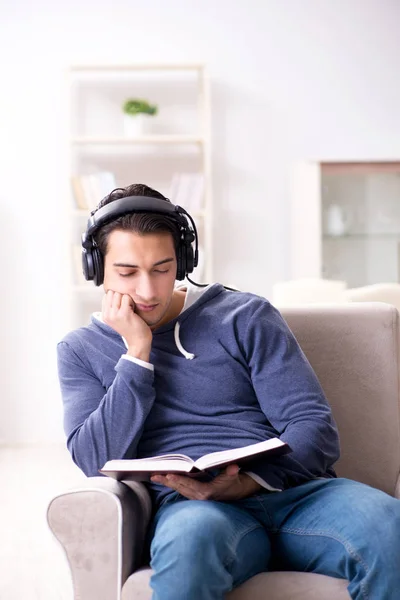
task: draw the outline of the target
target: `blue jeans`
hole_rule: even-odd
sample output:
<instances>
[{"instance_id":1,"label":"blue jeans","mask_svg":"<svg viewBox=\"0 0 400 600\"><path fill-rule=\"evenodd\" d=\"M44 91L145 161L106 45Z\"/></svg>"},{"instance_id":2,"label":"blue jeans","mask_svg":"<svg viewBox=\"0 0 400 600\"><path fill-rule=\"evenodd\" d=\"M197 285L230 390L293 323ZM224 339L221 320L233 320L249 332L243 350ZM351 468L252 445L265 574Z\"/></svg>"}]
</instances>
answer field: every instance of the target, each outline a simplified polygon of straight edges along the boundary
<instances>
[{"instance_id":1,"label":"blue jeans","mask_svg":"<svg viewBox=\"0 0 400 600\"><path fill-rule=\"evenodd\" d=\"M151 555L153 600L222 600L227 592L254 575L263 571L279 569L312 572L350 580L348 590L351 598L358 600L398 600L400 596L400 501L382 492L360 483L341 478L335 479L320 479L280 492L258 494L245 499L229 503L214 501L187 500L177 493L171 494L156 512L152 528Z\"/></svg>"}]
</instances>

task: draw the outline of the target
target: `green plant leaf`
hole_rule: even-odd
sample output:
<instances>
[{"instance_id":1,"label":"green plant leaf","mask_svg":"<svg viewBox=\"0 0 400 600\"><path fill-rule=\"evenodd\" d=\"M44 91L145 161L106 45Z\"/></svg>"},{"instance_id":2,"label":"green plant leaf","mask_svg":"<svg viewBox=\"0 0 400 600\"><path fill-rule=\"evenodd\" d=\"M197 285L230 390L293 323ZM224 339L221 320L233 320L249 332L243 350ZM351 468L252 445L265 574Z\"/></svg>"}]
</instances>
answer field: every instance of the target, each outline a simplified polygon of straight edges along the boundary
<instances>
[{"instance_id":1,"label":"green plant leaf","mask_svg":"<svg viewBox=\"0 0 400 600\"><path fill-rule=\"evenodd\" d=\"M122 107L124 113L129 115L134 116L138 114L144 114L153 115L157 114L158 110L158 105L152 105L147 101L143 99L127 99L124 103Z\"/></svg>"}]
</instances>

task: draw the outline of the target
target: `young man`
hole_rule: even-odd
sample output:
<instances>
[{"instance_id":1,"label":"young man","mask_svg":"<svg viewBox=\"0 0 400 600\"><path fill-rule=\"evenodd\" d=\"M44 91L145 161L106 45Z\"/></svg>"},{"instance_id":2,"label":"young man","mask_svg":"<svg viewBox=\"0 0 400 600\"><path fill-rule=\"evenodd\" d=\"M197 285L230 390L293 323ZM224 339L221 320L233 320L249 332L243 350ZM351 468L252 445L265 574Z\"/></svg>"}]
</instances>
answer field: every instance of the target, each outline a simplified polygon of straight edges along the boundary
<instances>
[{"instance_id":1,"label":"young man","mask_svg":"<svg viewBox=\"0 0 400 600\"><path fill-rule=\"evenodd\" d=\"M243 471L232 465L207 482L176 475L153 476L150 488L154 503L154 518L150 532L153 599L158 600L223 600L225 593L255 574L272 567L320 573L350 580L349 593L352 599L395 600L400 590L400 503L384 493L353 481L337 478L332 468L340 453L337 430L319 382L280 314L264 299L253 294L229 291L219 284L197 287L175 288L175 280L192 271L191 236L175 215L145 211L142 200L164 207L169 201L148 186L136 185L114 191L100 203L98 215L109 214L88 230L83 242L87 277L105 285L102 311L93 315L90 325L69 333L58 346L59 374L64 407L67 444L75 462L87 476L95 476L108 459L144 457L167 453L184 453L195 459L206 453L243 446L277 436L288 443L293 452L270 460L255 460ZM113 206L121 208L112 216Z\"/></svg>"}]
</instances>

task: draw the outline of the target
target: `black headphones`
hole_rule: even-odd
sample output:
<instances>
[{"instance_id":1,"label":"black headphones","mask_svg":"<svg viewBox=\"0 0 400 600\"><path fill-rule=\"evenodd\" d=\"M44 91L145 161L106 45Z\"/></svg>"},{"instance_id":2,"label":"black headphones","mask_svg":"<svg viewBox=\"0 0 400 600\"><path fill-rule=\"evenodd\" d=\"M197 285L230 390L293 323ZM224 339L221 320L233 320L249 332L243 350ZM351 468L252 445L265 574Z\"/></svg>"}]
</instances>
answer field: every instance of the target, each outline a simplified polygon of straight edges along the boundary
<instances>
[{"instance_id":1,"label":"black headphones","mask_svg":"<svg viewBox=\"0 0 400 600\"><path fill-rule=\"evenodd\" d=\"M182 207L173 204L168 200L162 200L154 197L138 196L129 196L112 202L93 212L88 221L86 230L82 235L82 268L86 280L93 280L96 286L100 286L104 279L104 258L98 247L94 238L99 229L104 225L123 215L131 213L154 213L167 215L175 221L180 235L180 239L177 251L177 280L183 280L198 264L198 237L196 227L193 219ZM195 241L195 247L194 252L192 245Z\"/></svg>"}]
</instances>

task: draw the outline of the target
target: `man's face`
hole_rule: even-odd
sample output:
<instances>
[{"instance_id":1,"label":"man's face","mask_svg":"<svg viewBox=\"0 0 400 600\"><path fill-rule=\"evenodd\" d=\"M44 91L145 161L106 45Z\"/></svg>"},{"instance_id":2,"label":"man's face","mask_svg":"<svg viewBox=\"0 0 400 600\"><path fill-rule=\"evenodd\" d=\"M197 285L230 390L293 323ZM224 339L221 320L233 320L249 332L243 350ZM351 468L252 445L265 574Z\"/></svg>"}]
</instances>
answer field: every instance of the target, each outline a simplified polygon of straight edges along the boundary
<instances>
[{"instance_id":1,"label":"man's face","mask_svg":"<svg viewBox=\"0 0 400 600\"><path fill-rule=\"evenodd\" d=\"M177 270L177 264L175 250L172 235L168 233L140 234L115 229L108 237L108 248L105 260L104 291L110 290L131 296L135 304L135 312L151 327L167 321L168 312L171 302Z\"/></svg>"}]
</instances>

